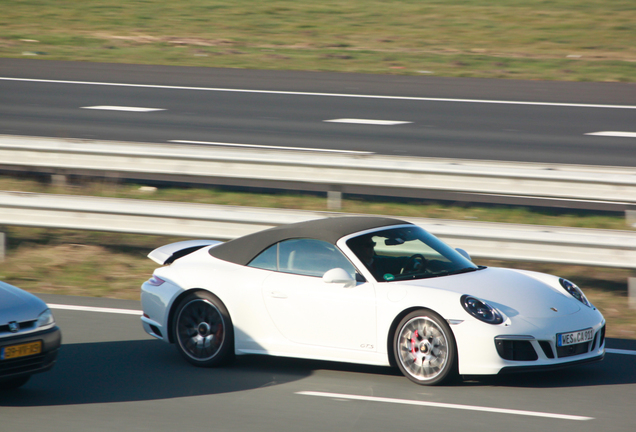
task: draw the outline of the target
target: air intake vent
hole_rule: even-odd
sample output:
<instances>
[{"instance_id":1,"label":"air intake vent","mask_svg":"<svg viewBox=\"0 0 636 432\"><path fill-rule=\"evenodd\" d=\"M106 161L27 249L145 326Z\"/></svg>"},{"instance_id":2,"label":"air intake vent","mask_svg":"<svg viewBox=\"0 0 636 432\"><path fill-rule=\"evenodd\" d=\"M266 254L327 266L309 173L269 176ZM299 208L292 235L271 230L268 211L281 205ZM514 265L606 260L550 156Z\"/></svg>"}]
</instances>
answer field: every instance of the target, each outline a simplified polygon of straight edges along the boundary
<instances>
[{"instance_id":1,"label":"air intake vent","mask_svg":"<svg viewBox=\"0 0 636 432\"><path fill-rule=\"evenodd\" d=\"M19 325L19 332L36 329L35 328L35 326L37 322L37 320L34 320L30 321L26 321L18 323ZM5 333L10 334L14 333L9 330L9 325L0 325L0 334L4 334Z\"/></svg>"},{"instance_id":2,"label":"air intake vent","mask_svg":"<svg viewBox=\"0 0 636 432\"><path fill-rule=\"evenodd\" d=\"M10 375L33 371L42 368L44 363L46 354L38 354L14 359L6 360L0 362L0 375Z\"/></svg>"},{"instance_id":3,"label":"air intake vent","mask_svg":"<svg viewBox=\"0 0 636 432\"><path fill-rule=\"evenodd\" d=\"M554 358L554 354L553 350L549 341L539 341L539 343L544 353L547 358L552 359Z\"/></svg>"},{"instance_id":4,"label":"air intake vent","mask_svg":"<svg viewBox=\"0 0 636 432\"><path fill-rule=\"evenodd\" d=\"M495 342L497 350L500 356L501 357L506 360L521 361L533 361L539 358L530 341L524 340L514 340L496 339Z\"/></svg>"},{"instance_id":5,"label":"air intake vent","mask_svg":"<svg viewBox=\"0 0 636 432\"><path fill-rule=\"evenodd\" d=\"M585 342L583 343L575 344L562 347L557 347L557 354L558 358L568 357L583 354L589 352L591 344L590 342Z\"/></svg>"},{"instance_id":6,"label":"air intake vent","mask_svg":"<svg viewBox=\"0 0 636 432\"><path fill-rule=\"evenodd\" d=\"M155 326L154 325L150 325L151 330L157 335L157 336L162 337L162 334L160 330Z\"/></svg>"},{"instance_id":7,"label":"air intake vent","mask_svg":"<svg viewBox=\"0 0 636 432\"><path fill-rule=\"evenodd\" d=\"M601 334L599 346L599 348L602 347L605 341L605 336L606 326L604 325L601 330L600 332Z\"/></svg>"}]
</instances>

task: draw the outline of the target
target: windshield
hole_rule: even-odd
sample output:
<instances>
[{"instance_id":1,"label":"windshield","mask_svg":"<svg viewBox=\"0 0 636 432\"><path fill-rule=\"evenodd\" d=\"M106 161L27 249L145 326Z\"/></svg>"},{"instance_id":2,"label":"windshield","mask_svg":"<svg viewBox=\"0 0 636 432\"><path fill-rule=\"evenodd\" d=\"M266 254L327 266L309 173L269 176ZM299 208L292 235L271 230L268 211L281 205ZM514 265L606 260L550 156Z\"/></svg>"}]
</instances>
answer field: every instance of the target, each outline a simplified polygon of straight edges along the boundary
<instances>
[{"instance_id":1,"label":"windshield","mask_svg":"<svg viewBox=\"0 0 636 432\"><path fill-rule=\"evenodd\" d=\"M479 270L480 268L446 244L420 227L414 226L388 229L347 239L347 245L379 282L386 282L397 280L418 279L443 276Z\"/></svg>"}]
</instances>

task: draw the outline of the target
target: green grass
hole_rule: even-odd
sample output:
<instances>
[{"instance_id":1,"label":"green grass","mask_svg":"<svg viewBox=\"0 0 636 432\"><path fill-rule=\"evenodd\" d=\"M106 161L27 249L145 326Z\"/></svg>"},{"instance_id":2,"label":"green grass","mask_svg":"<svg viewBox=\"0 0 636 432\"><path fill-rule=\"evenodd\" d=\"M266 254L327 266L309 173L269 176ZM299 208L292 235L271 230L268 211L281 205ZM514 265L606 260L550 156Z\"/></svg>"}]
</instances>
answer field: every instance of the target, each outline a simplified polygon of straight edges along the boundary
<instances>
[{"instance_id":1,"label":"green grass","mask_svg":"<svg viewBox=\"0 0 636 432\"><path fill-rule=\"evenodd\" d=\"M636 3L632 0L556 0L534 1L512 0L457 0L445 1L401 0L397 1L347 0L317 2L282 0L260 1L169 0L137 1L108 0L79 2L75 0L0 0L0 57L22 57L35 54L37 58L84 61L266 69L306 70L418 75L423 73L448 76L587 81L617 81L632 82L636 80Z\"/></svg>"}]
</instances>

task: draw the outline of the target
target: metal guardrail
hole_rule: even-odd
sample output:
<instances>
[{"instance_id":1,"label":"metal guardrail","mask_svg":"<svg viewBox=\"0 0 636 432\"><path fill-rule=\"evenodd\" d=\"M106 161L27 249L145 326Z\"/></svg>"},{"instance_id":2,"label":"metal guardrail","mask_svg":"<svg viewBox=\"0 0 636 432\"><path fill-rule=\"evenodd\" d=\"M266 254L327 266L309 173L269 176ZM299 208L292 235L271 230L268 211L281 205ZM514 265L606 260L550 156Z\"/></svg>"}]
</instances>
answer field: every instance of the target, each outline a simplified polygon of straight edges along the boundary
<instances>
[{"instance_id":1,"label":"metal guardrail","mask_svg":"<svg viewBox=\"0 0 636 432\"><path fill-rule=\"evenodd\" d=\"M117 176L134 179L174 180L235 185L268 186L274 184L296 185L296 189L399 196L424 196L439 199L456 199L463 194L470 194L473 200L484 202L518 202L522 200L542 200L546 202L568 202L567 206L588 208L613 206L614 211L636 208L636 168L518 163L507 162L384 156L373 154L349 154L300 151L276 151L247 148L237 149L198 145L137 143L27 137L0 135L0 169L26 169L59 174L80 174L110 177Z\"/></svg>"},{"instance_id":2,"label":"metal guardrail","mask_svg":"<svg viewBox=\"0 0 636 432\"><path fill-rule=\"evenodd\" d=\"M169 202L148 200L120 199L10 192L0 192L0 225L12 225L106 231L129 233L164 235L227 240L274 226L343 214L341 213L285 210ZM422 227L455 247L465 248L474 258L503 259L636 269L636 232L494 223L417 218L402 218Z\"/></svg>"}]
</instances>

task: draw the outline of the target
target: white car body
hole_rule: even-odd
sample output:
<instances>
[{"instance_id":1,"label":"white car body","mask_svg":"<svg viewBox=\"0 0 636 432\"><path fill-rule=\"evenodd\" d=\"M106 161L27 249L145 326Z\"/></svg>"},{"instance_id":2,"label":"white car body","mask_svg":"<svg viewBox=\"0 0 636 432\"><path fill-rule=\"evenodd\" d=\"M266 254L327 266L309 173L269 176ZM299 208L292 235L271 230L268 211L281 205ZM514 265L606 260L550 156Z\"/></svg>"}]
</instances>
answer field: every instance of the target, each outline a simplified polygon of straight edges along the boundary
<instances>
[{"instance_id":1,"label":"white car body","mask_svg":"<svg viewBox=\"0 0 636 432\"><path fill-rule=\"evenodd\" d=\"M380 229L374 228L344 235L335 244L363 277L364 283L336 277L341 273L330 271L322 277L293 274L245 266L210 256L210 251L221 243L206 240L168 245L152 252L149 256L161 263L175 251L191 246L198 249L155 271L153 277L162 279L161 285L148 281L142 285L143 327L147 333L166 342L173 342L171 315L184 294L196 290L208 291L220 299L227 309L234 328L234 351L237 355L260 354L388 366L394 363L391 345L397 324L409 311L425 309L435 312L449 324L456 342L458 371L462 375L491 375L507 370L548 368L599 360L604 356L604 319L599 311L578 301L561 286L558 277L534 272L497 268L485 268L469 273L402 281L378 281L346 243L348 239ZM486 302L502 314L503 323L496 325L484 322L469 314L461 304L462 296L468 294ZM557 335L579 331L592 328L594 339L583 352L567 355L568 348L557 348ZM538 358L531 360L517 360L502 358L496 344L516 349L518 343L532 346ZM395 225L384 225L382 229L407 226L396 220Z\"/></svg>"}]
</instances>

